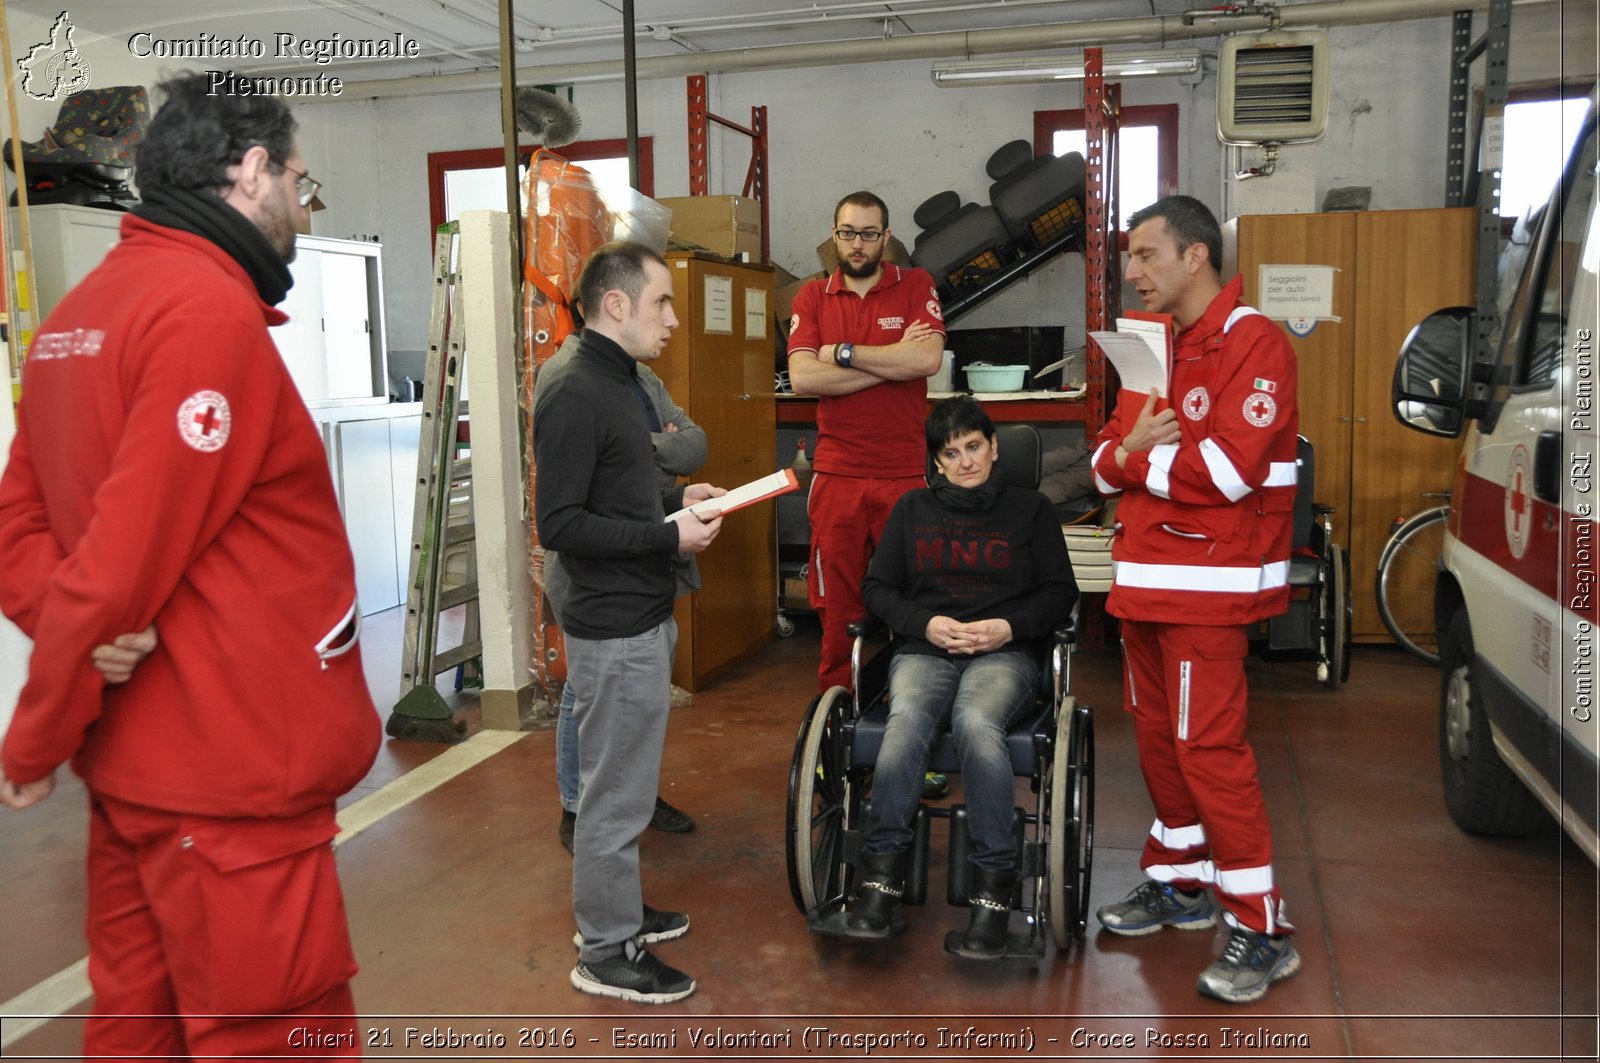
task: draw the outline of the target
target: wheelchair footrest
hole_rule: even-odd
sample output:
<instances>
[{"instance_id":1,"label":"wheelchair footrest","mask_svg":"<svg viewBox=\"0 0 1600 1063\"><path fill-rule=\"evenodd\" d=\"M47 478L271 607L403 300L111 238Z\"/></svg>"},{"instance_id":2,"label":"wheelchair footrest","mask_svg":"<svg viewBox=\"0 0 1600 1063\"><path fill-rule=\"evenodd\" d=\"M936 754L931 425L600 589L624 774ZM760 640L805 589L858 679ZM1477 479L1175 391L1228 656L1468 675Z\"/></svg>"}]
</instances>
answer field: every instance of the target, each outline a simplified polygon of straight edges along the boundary
<instances>
[{"instance_id":1,"label":"wheelchair footrest","mask_svg":"<svg viewBox=\"0 0 1600 1063\"><path fill-rule=\"evenodd\" d=\"M898 936L907 929L907 921L898 915L893 918L887 933L876 937L864 935L847 928L848 912L842 902L836 902L825 908L813 909L807 913L807 928L812 932L827 936L867 942L888 940Z\"/></svg>"},{"instance_id":2,"label":"wheelchair footrest","mask_svg":"<svg viewBox=\"0 0 1600 1063\"><path fill-rule=\"evenodd\" d=\"M1019 928L1017 919L1013 919L1008 935L1006 952L1003 957L994 957L998 959L1041 959L1045 953L1045 936L1024 920ZM945 952L954 955L960 955L960 948L965 933L964 929L953 929L946 934L944 945Z\"/></svg>"}]
</instances>

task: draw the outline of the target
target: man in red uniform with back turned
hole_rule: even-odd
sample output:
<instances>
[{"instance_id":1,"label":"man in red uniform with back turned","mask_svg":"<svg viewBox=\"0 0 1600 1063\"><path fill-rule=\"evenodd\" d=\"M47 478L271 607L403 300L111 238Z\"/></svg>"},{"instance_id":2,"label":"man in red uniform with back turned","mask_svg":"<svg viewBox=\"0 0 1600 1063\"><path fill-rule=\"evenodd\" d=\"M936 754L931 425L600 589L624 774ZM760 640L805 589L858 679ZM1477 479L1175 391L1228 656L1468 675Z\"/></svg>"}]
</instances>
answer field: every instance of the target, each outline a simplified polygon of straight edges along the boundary
<instances>
[{"instance_id":1,"label":"man in red uniform with back turned","mask_svg":"<svg viewBox=\"0 0 1600 1063\"><path fill-rule=\"evenodd\" d=\"M1233 933L1220 956L1198 979L1200 993L1235 1004L1257 1000L1300 966L1272 867L1270 832L1252 750L1245 738L1247 625L1286 609L1297 437L1296 360L1282 329L1241 301L1242 277L1221 283L1221 232L1212 212L1194 198L1173 195L1131 215L1127 275L1148 311L1170 314L1177 329L1170 381L1171 408L1157 412L1153 396L1128 426L1120 417L1101 434L1092 464L1102 493L1122 493L1109 612L1121 618L1126 664L1125 705L1133 715L1141 767L1157 815L1140 862L1148 880L1096 914L1107 931L1129 936L1214 926L1218 903Z\"/></svg>"},{"instance_id":2,"label":"man in red uniform with back turned","mask_svg":"<svg viewBox=\"0 0 1600 1063\"><path fill-rule=\"evenodd\" d=\"M844 196L835 209L833 236L840 264L833 274L804 286L794 299L788 346L789 377L796 394L820 395L813 479L808 501L811 536L808 593L823 625L819 689L850 685L848 624L866 617L861 587L872 552L893 506L906 491L924 486L926 381L941 365L944 336L942 313L931 275L920 269L881 262L890 235L887 205L874 193L863 191Z\"/></svg>"},{"instance_id":3,"label":"man in red uniform with back turned","mask_svg":"<svg viewBox=\"0 0 1600 1063\"><path fill-rule=\"evenodd\" d=\"M326 1057L360 1054L349 981L356 971L332 850L336 799L364 776L375 756L381 728L362 673L353 563L319 434L267 330L288 319L276 308L293 281L287 267L319 185L307 175L288 108L272 97L209 95L204 75L175 78L137 153L141 206L121 223L121 243L40 325L25 365L18 428L0 490L0 606L34 642L28 676L0 753L0 801L17 810L49 796L57 768L69 759L89 793L87 940L95 1010L84 1026L84 1056L97 1058Z\"/></svg>"}]
</instances>

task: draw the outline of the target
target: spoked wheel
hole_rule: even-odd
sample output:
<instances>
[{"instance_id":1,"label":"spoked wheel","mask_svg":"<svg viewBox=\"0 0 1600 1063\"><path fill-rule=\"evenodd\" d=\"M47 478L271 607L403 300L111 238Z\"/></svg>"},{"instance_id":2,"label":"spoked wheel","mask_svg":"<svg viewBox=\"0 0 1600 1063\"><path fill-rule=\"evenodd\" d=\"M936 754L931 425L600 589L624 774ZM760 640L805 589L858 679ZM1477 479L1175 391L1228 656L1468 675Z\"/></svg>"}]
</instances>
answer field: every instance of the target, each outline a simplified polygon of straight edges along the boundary
<instances>
[{"instance_id":1,"label":"spoked wheel","mask_svg":"<svg viewBox=\"0 0 1600 1063\"><path fill-rule=\"evenodd\" d=\"M1335 543L1331 552L1333 568L1340 581L1340 589L1334 598L1338 610L1335 616L1335 671L1342 683L1349 680L1353 624L1353 599L1351 587L1351 574L1349 553Z\"/></svg>"},{"instance_id":2,"label":"spoked wheel","mask_svg":"<svg viewBox=\"0 0 1600 1063\"><path fill-rule=\"evenodd\" d=\"M1062 702L1043 804L1046 810L1047 866L1041 895L1057 949L1065 949L1073 938L1081 938L1086 930L1093 851L1093 750L1092 711L1069 696Z\"/></svg>"},{"instance_id":3,"label":"spoked wheel","mask_svg":"<svg viewBox=\"0 0 1600 1063\"><path fill-rule=\"evenodd\" d=\"M849 753L842 730L851 709L852 697L843 687L834 687L814 701L800 729L791 763L786 816L786 860L792 899L801 913L810 913L822 903L842 898L853 884L854 869L844 858L845 813L850 791L846 779Z\"/></svg>"},{"instance_id":4,"label":"spoked wheel","mask_svg":"<svg viewBox=\"0 0 1600 1063\"><path fill-rule=\"evenodd\" d=\"M1319 669L1319 677L1332 691L1348 680L1349 663L1351 604L1348 557L1339 545L1335 544L1330 547L1328 571L1319 591L1319 606L1321 629L1322 665Z\"/></svg>"},{"instance_id":5,"label":"spoked wheel","mask_svg":"<svg viewBox=\"0 0 1600 1063\"><path fill-rule=\"evenodd\" d=\"M1377 572L1376 591L1380 618L1397 643L1418 658L1430 664L1439 664L1438 639L1434 609L1434 594L1445 535L1448 506L1440 506L1417 514L1397 526L1380 555Z\"/></svg>"}]
</instances>

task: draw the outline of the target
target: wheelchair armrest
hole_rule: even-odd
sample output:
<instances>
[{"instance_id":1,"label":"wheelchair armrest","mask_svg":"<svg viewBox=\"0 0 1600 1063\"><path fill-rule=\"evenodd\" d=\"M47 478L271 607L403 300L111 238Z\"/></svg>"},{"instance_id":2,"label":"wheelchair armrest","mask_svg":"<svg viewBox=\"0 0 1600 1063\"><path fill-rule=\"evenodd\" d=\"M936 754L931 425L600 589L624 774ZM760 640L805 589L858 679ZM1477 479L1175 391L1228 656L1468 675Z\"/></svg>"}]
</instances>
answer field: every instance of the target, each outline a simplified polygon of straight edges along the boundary
<instances>
[{"instance_id":1,"label":"wheelchair armrest","mask_svg":"<svg viewBox=\"0 0 1600 1063\"><path fill-rule=\"evenodd\" d=\"M847 634L852 638L870 638L886 630L887 624L877 617L869 616L861 620L847 625Z\"/></svg>"},{"instance_id":2,"label":"wheelchair armrest","mask_svg":"<svg viewBox=\"0 0 1600 1063\"><path fill-rule=\"evenodd\" d=\"M1317 517L1330 515L1336 511L1334 506L1322 503L1313 503L1311 507L1312 514Z\"/></svg>"},{"instance_id":3,"label":"wheelchair armrest","mask_svg":"<svg viewBox=\"0 0 1600 1063\"><path fill-rule=\"evenodd\" d=\"M1064 646L1075 645L1076 639L1077 617L1075 613L1057 626L1052 633L1053 644Z\"/></svg>"}]
</instances>

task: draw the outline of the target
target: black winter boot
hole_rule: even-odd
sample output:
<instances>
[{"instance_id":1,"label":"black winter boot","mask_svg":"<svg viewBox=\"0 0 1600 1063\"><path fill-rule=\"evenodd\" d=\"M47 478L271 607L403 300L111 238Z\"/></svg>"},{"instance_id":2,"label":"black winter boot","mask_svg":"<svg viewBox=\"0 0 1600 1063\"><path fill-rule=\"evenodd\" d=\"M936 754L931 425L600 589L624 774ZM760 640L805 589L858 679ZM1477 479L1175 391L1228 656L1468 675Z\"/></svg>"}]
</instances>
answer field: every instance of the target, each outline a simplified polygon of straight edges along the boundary
<instances>
[{"instance_id":1,"label":"black winter boot","mask_svg":"<svg viewBox=\"0 0 1600 1063\"><path fill-rule=\"evenodd\" d=\"M904 922L897 919L904 883L905 851L885 854L861 853L860 864L865 877L860 887L858 903L849 911L846 923L846 933L853 937L880 939L893 936L904 928Z\"/></svg>"},{"instance_id":2,"label":"black winter boot","mask_svg":"<svg viewBox=\"0 0 1600 1063\"><path fill-rule=\"evenodd\" d=\"M964 957L976 959L996 959L1004 957L1007 951L1008 925L1013 893L1018 876L1017 869L993 870L973 868L973 895L969 897L970 921L958 951Z\"/></svg>"}]
</instances>

